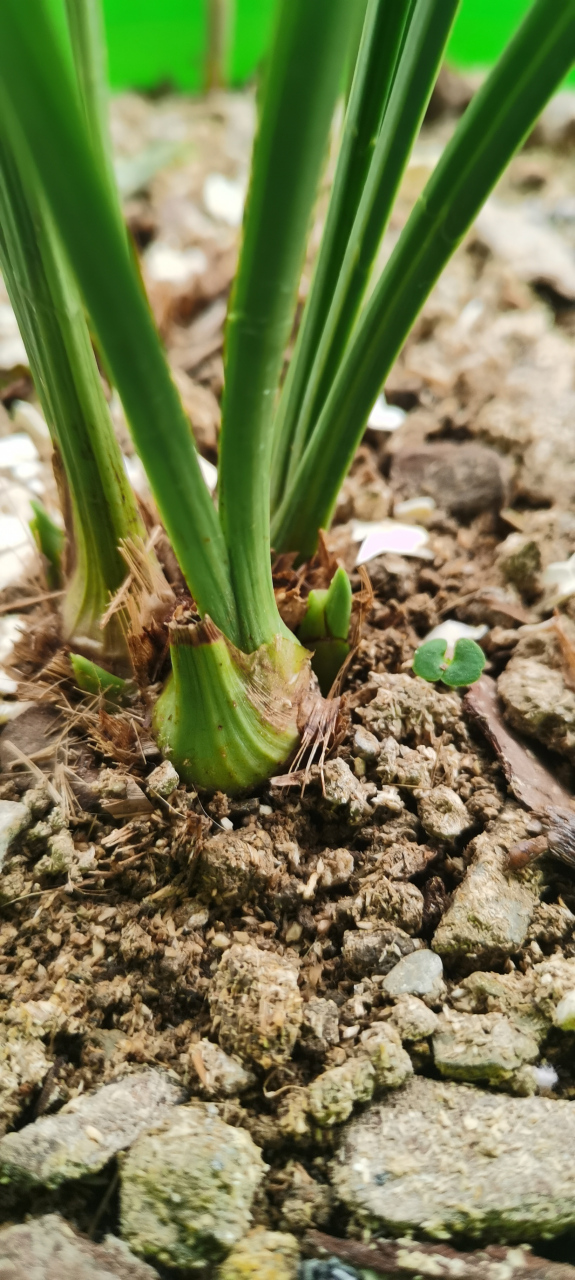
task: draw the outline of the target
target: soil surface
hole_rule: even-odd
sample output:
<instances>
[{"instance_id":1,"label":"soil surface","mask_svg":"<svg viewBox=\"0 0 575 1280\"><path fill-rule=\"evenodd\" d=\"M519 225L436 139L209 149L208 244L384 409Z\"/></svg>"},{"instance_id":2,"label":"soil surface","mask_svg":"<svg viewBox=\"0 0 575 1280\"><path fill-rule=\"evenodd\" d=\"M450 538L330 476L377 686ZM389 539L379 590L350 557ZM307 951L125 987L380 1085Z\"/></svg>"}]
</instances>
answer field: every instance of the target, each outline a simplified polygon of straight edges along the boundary
<instances>
[{"instance_id":1,"label":"soil surface","mask_svg":"<svg viewBox=\"0 0 575 1280\"><path fill-rule=\"evenodd\" d=\"M538 1252L575 1262L575 1194L544 1133L570 1135L575 1088L575 542L575 176L572 151L575 107L569 97L551 108L446 270L388 380L383 425L369 427L340 499L327 547L349 569L357 596L367 588L356 567L361 538L389 518L388 543L366 563L374 599L362 608L356 649L343 682L337 745L305 781L286 778L243 800L199 797L163 766L150 734L150 713L165 661L163 632L153 635L156 683L119 713L76 690L45 572L24 534L0 554L1 733L0 750L0 1134L0 1219L7 1225L55 1212L97 1244L111 1231L147 1262L116 1274L295 1276L300 1243L311 1228L351 1240L395 1236L448 1240L456 1249L528 1241ZM254 117L250 95L221 96L202 103L123 95L112 108L127 214L155 315L202 455L216 464L224 318L235 262ZM150 1242L143 1187L163 1185L164 1156L136 1129L116 1142L105 1112L81 1121L101 1160L78 1154L73 1172L54 1174L47 1147L75 1150L76 1135L37 1127L80 1114L90 1092L152 1070L170 1095L145 1102L148 1131L168 1125L173 1183L180 1156L165 1109L188 1103L189 1143L227 1148L224 1125L242 1133L228 1144L246 1183L225 1223L205 1228L210 1246ZM25 522L31 493L56 512L56 492L30 377L9 317L0 318L0 521ZM477 629L487 658L486 675L471 694L427 684L411 674L414 651L431 630L447 620ZM383 262L453 127L460 99L446 90L416 147L381 254ZM151 529L158 522L116 398L114 421ZM472 1161L492 1162L498 1203L467 1207L465 1186L484 1187ZM290 620L309 584L277 566L278 600ZM479 1146L449 1148L441 1166L441 1106ZM433 1194L413 1189L432 1159L424 1138L427 1089L438 1174ZM404 1121L408 1151L374 1173L381 1132L399 1145ZM177 598L185 592L162 537L157 552ZM326 200L323 193L301 291L304 300ZM33 442L27 458L1 453L16 434ZM400 553L411 525L423 530L416 555ZM529 1134L542 1133L537 1175L528 1161ZM507 1199L495 1173L511 1170L515 1198ZM260 1254L255 1264L243 1241L258 1227ZM337 1273L306 1264L309 1280ZM459 1179L457 1213L446 1168Z\"/></svg>"}]
</instances>

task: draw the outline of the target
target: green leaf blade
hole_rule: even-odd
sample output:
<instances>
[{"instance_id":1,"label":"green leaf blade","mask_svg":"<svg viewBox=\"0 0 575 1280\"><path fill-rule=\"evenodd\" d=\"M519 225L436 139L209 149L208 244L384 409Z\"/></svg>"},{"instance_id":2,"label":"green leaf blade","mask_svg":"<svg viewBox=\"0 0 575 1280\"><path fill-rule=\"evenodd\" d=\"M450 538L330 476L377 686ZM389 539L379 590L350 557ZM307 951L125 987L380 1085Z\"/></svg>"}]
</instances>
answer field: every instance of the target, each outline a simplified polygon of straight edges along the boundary
<instances>
[{"instance_id":1,"label":"green leaf blade","mask_svg":"<svg viewBox=\"0 0 575 1280\"><path fill-rule=\"evenodd\" d=\"M415 674L429 682L436 682L442 678L444 672L445 658L447 647L447 640L438 638L426 642L416 650L412 666Z\"/></svg>"},{"instance_id":2,"label":"green leaf blade","mask_svg":"<svg viewBox=\"0 0 575 1280\"><path fill-rule=\"evenodd\" d=\"M463 636L456 643L453 657L440 677L443 683L452 688L465 687L477 681L485 668L486 658L482 648L473 640Z\"/></svg>"}]
</instances>

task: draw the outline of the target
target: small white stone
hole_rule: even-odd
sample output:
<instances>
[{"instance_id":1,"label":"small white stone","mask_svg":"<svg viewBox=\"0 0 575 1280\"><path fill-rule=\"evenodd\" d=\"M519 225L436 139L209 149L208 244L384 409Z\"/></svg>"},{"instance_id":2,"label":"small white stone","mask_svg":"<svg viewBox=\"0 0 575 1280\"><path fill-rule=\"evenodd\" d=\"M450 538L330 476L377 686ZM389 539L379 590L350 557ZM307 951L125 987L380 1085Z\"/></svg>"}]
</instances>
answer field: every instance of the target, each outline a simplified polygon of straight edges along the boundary
<instances>
[{"instance_id":1,"label":"small white stone","mask_svg":"<svg viewBox=\"0 0 575 1280\"><path fill-rule=\"evenodd\" d=\"M146 275L149 280L155 282L162 282L178 285L183 285L206 270L208 263L205 253L197 247L178 249L155 240L147 250L143 259Z\"/></svg>"},{"instance_id":2,"label":"small white stone","mask_svg":"<svg viewBox=\"0 0 575 1280\"><path fill-rule=\"evenodd\" d=\"M239 227L242 221L245 198L245 185L238 181L234 181L219 173L212 173L206 178L203 190L203 202L208 213L215 219L233 227Z\"/></svg>"},{"instance_id":3,"label":"small white stone","mask_svg":"<svg viewBox=\"0 0 575 1280\"><path fill-rule=\"evenodd\" d=\"M45 461L50 461L53 449L49 428L43 416L37 407L27 401L17 400L12 403L12 420L17 431L25 432L29 435L35 446L40 457Z\"/></svg>"},{"instance_id":4,"label":"small white stone","mask_svg":"<svg viewBox=\"0 0 575 1280\"><path fill-rule=\"evenodd\" d=\"M229 831L234 831L233 822L227 817L222 817L219 824L224 830Z\"/></svg>"},{"instance_id":5,"label":"small white stone","mask_svg":"<svg viewBox=\"0 0 575 1280\"><path fill-rule=\"evenodd\" d=\"M165 799L169 797L178 786L180 780L177 772L170 761L166 760L151 772L147 779L148 788Z\"/></svg>"},{"instance_id":6,"label":"small white stone","mask_svg":"<svg viewBox=\"0 0 575 1280\"><path fill-rule=\"evenodd\" d=\"M557 1006L554 1019L556 1026L565 1031L571 1031L575 1030L575 989L567 993L561 1000Z\"/></svg>"},{"instance_id":7,"label":"small white stone","mask_svg":"<svg viewBox=\"0 0 575 1280\"><path fill-rule=\"evenodd\" d=\"M370 413L367 425L370 429L383 432L393 432L404 422L406 415L406 411L397 406L392 405L388 405L384 394L382 392L378 397Z\"/></svg>"},{"instance_id":8,"label":"small white stone","mask_svg":"<svg viewBox=\"0 0 575 1280\"><path fill-rule=\"evenodd\" d=\"M549 596L548 603L558 604L575 594L575 553L568 560L550 563L543 571L540 576L541 583L548 591Z\"/></svg>"},{"instance_id":9,"label":"small white stone","mask_svg":"<svg viewBox=\"0 0 575 1280\"><path fill-rule=\"evenodd\" d=\"M198 459L201 471L205 482L210 492L214 491L217 485L218 473L216 466L206 459L200 454L198 454Z\"/></svg>"},{"instance_id":10,"label":"small white stone","mask_svg":"<svg viewBox=\"0 0 575 1280\"><path fill-rule=\"evenodd\" d=\"M38 462L38 451L29 434L22 432L17 432L0 439L0 469L12 469L26 463Z\"/></svg>"},{"instance_id":11,"label":"small white stone","mask_svg":"<svg viewBox=\"0 0 575 1280\"><path fill-rule=\"evenodd\" d=\"M13 841L28 824L30 820L28 809L23 803L4 800L0 802L0 870L8 854Z\"/></svg>"},{"instance_id":12,"label":"small white stone","mask_svg":"<svg viewBox=\"0 0 575 1280\"><path fill-rule=\"evenodd\" d=\"M436 509L436 504L433 498L425 495L421 495L395 504L393 513L396 520L409 522L414 521L421 524L426 524Z\"/></svg>"}]
</instances>

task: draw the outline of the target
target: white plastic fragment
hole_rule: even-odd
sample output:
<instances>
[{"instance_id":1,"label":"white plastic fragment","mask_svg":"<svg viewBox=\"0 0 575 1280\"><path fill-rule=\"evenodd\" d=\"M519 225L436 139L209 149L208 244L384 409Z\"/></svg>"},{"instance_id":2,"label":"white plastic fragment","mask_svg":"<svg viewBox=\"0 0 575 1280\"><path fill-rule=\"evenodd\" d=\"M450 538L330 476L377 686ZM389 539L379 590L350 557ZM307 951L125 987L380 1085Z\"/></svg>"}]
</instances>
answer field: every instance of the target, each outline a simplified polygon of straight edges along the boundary
<instances>
[{"instance_id":1,"label":"white plastic fragment","mask_svg":"<svg viewBox=\"0 0 575 1280\"><path fill-rule=\"evenodd\" d=\"M478 642L486 635L489 629L485 623L477 626L472 626L453 619L448 619L434 627L426 636L422 643L441 638L447 641L446 659L452 658L457 641L462 638L468 638Z\"/></svg>"},{"instance_id":2,"label":"white plastic fragment","mask_svg":"<svg viewBox=\"0 0 575 1280\"><path fill-rule=\"evenodd\" d=\"M413 556L425 559L433 559L433 552L426 546L429 536L425 529L417 525L410 525L394 520L386 520L379 522L352 522L352 537L354 541L362 541L356 560L356 566L364 564L384 553L391 552L406 556Z\"/></svg>"},{"instance_id":3,"label":"white plastic fragment","mask_svg":"<svg viewBox=\"0 0 575 1280\"><path fill-rule=\"evenodd\" d=\"M392 432L402 425L407 413L400 406L389 405L386 400L385 396L382 392L378 397L370 413L367 425L370 429L383 432Z\"/></svg>"},{"instance_id":4,"label":"white plastic fragment","mask_svg":"<svg viewBox=\"0 0 575 1280\"><path fill-rule=\"evenodd\" d=\"M208 175L205 181L203 191L203 200L206 210L214 219L223 222L232 227L239 227L242 221L245 198L245 186L242 182L232 180L219 173L213 173Z\"/></svg>"},{"instance_id":5,"label":"white plastic fragment","mask_svg":"<svg viewBox=\"0 0 575 1280\"><path fill-rule=\"evenodd\" d=\"M425 495L421 495L395 504L394 509L394 519L401 521L409 522L414 521L420 524L426 524L436 509L436 505L435 501L432 497Z\"/></svg>"},{"instance_id":6,"label":"white plastic fragment","mask_svg":"<svg viewBox=\"0 0 575 1280\"><path fill-rule=\"evenodd\" d=\"M191 247L184 249L178 249L155 240L146 251L143 259L147 278L151 281L170 283L176 285L183 285L197 275L202 273L206 270L208 263L205 253L197 247Z\"/></svg>"}]
</instances>

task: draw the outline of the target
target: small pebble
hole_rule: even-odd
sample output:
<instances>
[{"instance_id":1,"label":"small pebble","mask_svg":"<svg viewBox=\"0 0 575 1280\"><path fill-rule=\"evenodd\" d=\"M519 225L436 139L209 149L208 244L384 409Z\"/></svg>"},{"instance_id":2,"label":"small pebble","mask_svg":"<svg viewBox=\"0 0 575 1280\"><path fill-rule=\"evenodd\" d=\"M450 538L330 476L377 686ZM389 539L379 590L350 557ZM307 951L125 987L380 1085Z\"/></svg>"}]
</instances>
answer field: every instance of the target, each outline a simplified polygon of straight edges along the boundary
<instances>
[{"instance_id":1,"label":"small pebble","mask_svg":"<svg viewBox=\"0 0 575 1280\"><path fill-rule=\"evenodd\" d=\"M556 1026L565 1031L571 1031L575 1030L575 989L567 993L560 1001L555 1011L555 1022Z\"/></svg>"},{"instance_id":2,"label":"small pebble","mask_svg":"<svg viewBox=\"0 0 575 1280\"><path fill-rule=\"evenodd\" d=\"M396 997L405 994L428 997L440 992L443 985L443 967L441 959L436 953L426 949L421 949L404 956L386 976L382 985L383 989L389 996Z\"/></svg>"}]
</instances>

